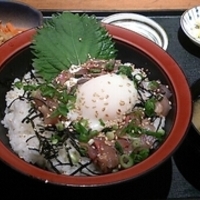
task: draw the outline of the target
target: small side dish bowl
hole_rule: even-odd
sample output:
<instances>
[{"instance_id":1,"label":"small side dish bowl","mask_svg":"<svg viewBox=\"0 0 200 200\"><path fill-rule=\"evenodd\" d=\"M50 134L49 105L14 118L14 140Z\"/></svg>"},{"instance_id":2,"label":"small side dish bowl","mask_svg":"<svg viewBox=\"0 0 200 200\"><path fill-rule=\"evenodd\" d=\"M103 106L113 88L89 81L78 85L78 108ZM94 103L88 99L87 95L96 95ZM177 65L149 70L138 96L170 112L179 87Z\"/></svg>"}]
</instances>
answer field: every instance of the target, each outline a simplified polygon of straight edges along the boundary
<instances>
[{"instance_id":1,"label":"small side dish bowl","mask_svg":"<svg viewBox=\"0 0 200 200\"><path fill-rule=\"evenodd\" d=\"M172 104L172 108L166 119L166 137L160 146L147 158L141 162L129 168L117 172L94 176L72 176L59 174L45 170L26 162L18 157L13 151L9 143L9 140L7 136L7 131L1 123L0 128L0 158L11 167L22 173L46 182L61 185L77 187L96 187L113 185L121 183L129 180L133 180L145 175L155 169L170 157L177 149L182 142L186 134L191 117L192 108L190 91L187 80L183 72L178 65L164 50L154 43L139 34L117 26L107 24L105 26L115 43L118 51L118 59L120 59L124 62L131 62L140 68L145 69L148 73L151 80L159 80L170 87L169 88L172 93L170 100ZM11 84L15 78L22 78L27 71L31 71L33 55L30 48L34 34L36 33L36 29L31 29L15 37L9 44L7 43L3 44L1 50L3 55L0 59L0 78L1 82L0 93L0 105L1 121L3 118L6 104L5 99L6 92L10 90Z\"/></svg>"},{"instance_id":2,"label":"small side dish bowl","mask_svg":"<svg viewBox=\"0 0 200 200\"><path fill-rule=\"evenodd\" d=\"M102 22L110 24L119 26L136 32L140 34L148 39L152 41L165 50L167 49L168 45L168 37L165 31L157 22L152 19L140 14L132 13L118 13L116 14L110 15L102 19Z\"/></svg>"},{"instance_id":3,"label":"small side dish bowl","mask_svg":"<svg viewBox=\"0 0 200 200\"><path fill-rule=\"evenodd\" d=\"M2 0L4 1L0 1L0 45L2 40L3 43L3 33L8 33L9 35L11 31L12 32L14 36L14 32L16 30L25 30L38 27L42 25L43 23L43 17L42 12L31 6L19 1L8 1ZM13 26L10 28L15 28L15 30L13 30L7 31L9 27L7 27L8 24ZM8 37L6 38L11 38L12 37Z\"/></svg>"},{"instance_id":4,"label":"small side dish bowl","mask_svg":"<svg viewBox=\"0 0 200 200\"><path fill-rule=\"evenodd\" d=\"M193 103L192 122L189 130L187 135L185 139L179 148L174 155L174 159L177 166L180 171L187 181L200 191L200 169L199 171L200 165L200 123L200 119L199 121L200 115L200 78L193 83L191 87L191 91Z\"/></svg>"},{"instance_id":5,"label":"small side dish bowl","mask_svg":"<svg viewBox=\"0 0 200 200\"><path fill-rule=\"evenodd\" d=\"M180 25L183 31L186 35L192 42L198 46L200 46L200 6L196 6L196 7L191 8L185 11L181 16L180 21Z\"/></svg>"}]
</instances>

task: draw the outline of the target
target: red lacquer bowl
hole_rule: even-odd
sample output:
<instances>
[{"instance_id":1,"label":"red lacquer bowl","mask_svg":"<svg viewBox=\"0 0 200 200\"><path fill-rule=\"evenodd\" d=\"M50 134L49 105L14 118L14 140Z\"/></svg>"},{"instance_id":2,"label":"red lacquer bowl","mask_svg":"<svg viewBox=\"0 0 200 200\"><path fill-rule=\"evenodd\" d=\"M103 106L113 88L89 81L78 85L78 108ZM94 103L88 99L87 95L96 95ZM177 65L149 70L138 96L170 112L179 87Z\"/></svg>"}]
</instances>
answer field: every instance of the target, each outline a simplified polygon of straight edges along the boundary
<instances>
[{"instance_id":1,"label":"red lacquer bowl","mask_svg":"<svg viewBox=\"0 0 200 200\"><path fill-rule=\"evenodd\" d=\"M136 64L136 66L148 69L150 73L149 76L152 79L158 79L168 85L173 94L171 101L172 101L172 108L166 120L166 130L168 135L163 143L154 153L145 160L138 164L128 169L118 172L110 174L91 177L82 177L59 175L39 168L24 161L14 154L10 147L8 139L6 136L6 129L0 124L0 158L11 167L22 173L40 180L56 184L63 185L81 187L85 186L88 187L106 186L115 184L141 177L159 166L171 156L179 146L185 137L191 117L191 111L192 107L190 91L187 80L183 72L176 62L162 49L151 41L138 34L116 26L110 25L106 25L106 27L116 43L116 47L118 50L118 58L125 62L129 61ZM0 80L7 83L8 86L15 77L22 77L31 65L32 60L32 56L29 46L31 44L33 35L35 34L36 30L32 29L22 33L0 47ZM5 94L8 88L1 87L0 92L0 110L3 114L5 107Z\"/></svg>"}]
</instances>

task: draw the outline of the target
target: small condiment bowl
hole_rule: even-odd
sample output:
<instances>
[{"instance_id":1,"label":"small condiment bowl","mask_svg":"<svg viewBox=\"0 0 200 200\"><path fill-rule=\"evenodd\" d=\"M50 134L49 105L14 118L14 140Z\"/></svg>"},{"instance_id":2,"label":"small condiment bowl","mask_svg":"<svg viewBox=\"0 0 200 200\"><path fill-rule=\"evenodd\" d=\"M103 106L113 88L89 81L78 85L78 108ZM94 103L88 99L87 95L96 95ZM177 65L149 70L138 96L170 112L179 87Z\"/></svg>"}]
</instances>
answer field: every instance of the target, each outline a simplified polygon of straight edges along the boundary
<instances>
[{"instance_id":1,"label":"small condiment bowl","mask_svg":"<svg viewBox=\"0 0 200 200\"><path fill-rule=\"evenodd\" d=\"M168 44L168 38L167 34L163 28L157 22L152 19L141 14L133 13L117 13L108 16L102 19L102 22L122 27L132 31L136 32L146 38L152 41L165 50L167 50Z\"/></svg>"},{"instance_id":2,"label":"small condiment bowl","mask_svg":"<svg viewBox=\"0 0 200 200\"><path fill-rule=\"evenodd\" d=\"M0 34L1 32L0 36L2 36L2 27L6 27L8 23L16 30L22 30L22 31L41 26L43 23L43 15L41 11L25 3L18 1L9 1L3 0L1 1L0 2ZM14 32L12 29L12 34L10 33L12 36L12 37L6 37L6 39L4 40L0 39L0 45L6 41L10 40L16 34L13 34ZM21 31L18 32L21 33Z\"/></svg>"},{"instance_id":3,"label":"small condiment bowl","mask_svg":"<svg viewBox=\"0 0 200 200\"><path fill-rule=\"evenodd\" d=\"M192 42L198 46L200 46L200 6L195 6L197 7L193 7L185 11L181 16L180 21L180 25L183 31Z\"/></svg>"},{"instance_id":4,"label":"small condiment bowl","mask_svg":"<svg viewBox=\"0 0 200 200\"><path fill-rule=\"evenodd\" d=\"M199 127L195 119L195 117L200 117L200 111L199 106L195 106L195 104L200 97L200 78L193 83L191 87L191 91L193 103L192 121L191 122L190 128L187 135L185 139L179 148L174 155L174 159L177 166L180 171L187 181L192 185L199 190L200 190L200 160L200 131L198 127Z\"/></svg>"}]
</instances>

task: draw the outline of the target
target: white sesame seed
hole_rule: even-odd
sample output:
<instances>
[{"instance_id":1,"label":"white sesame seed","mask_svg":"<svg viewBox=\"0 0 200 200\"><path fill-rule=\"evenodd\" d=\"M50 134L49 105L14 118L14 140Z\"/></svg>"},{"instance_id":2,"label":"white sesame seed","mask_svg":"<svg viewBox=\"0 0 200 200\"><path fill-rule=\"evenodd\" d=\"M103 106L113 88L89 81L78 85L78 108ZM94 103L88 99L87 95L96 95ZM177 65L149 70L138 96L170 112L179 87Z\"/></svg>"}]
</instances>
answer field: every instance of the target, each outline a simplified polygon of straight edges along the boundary
<instances>
[{"instance_id":1,"label":"white sesame seed","mask_svg":"<svg viewBox=\"0 0 200 200\"><path fill-rule=\"evenodd\" d=\"M105 114L105 117L109 117L109 115L107 114Z\"/></svg>"},{"instance_id":2,"label":"white sesame seed","mask_svg":"<svg viewBox=\"0 0 200 200\"><path fill-rule=\"evenodd\" d=\"M94 143L94 139L90 139L88 142L89 145L92 145Z\"/></svg>"},{"instance_id":3,"label":"white sesame seed","mask_svg":"<svg viewBox=\"0 0 200 200\"><path fill-rule=\"evenodd\" d=\"M120 106L124 106L125 104L125 102L121 100L120 103L119 101Z\"/></svg>"}]
</instances>

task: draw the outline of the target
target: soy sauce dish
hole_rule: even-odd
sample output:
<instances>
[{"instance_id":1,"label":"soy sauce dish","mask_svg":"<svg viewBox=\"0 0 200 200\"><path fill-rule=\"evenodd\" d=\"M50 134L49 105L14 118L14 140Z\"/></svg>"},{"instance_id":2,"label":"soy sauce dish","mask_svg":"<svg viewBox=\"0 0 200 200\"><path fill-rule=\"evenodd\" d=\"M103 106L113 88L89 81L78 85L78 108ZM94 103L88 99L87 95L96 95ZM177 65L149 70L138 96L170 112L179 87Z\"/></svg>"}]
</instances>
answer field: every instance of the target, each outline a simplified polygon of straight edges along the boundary
<instances>
[{"instance_id":1,"label":"soy sauce dish","mask_svg":"<svg viewBox=\"0 0 200 200\"><path fill-rule=\"evenodd\" d=\"M55 184L79 187L93 187L113 185L138 178L154 170L171 156L177 149L184 139L191 119L192 107L190 91L186 77L176 62L161 48L153 42L138 34L129 30L109 24L102 24L93 17L66 12L53 15L51 21L46 23L43 28L27 30L2 45L0 49L3 55L0 59L0 109L1 113L0 136L0 158L11 167L25 175Z\"/></svg>"}]
</instances>

